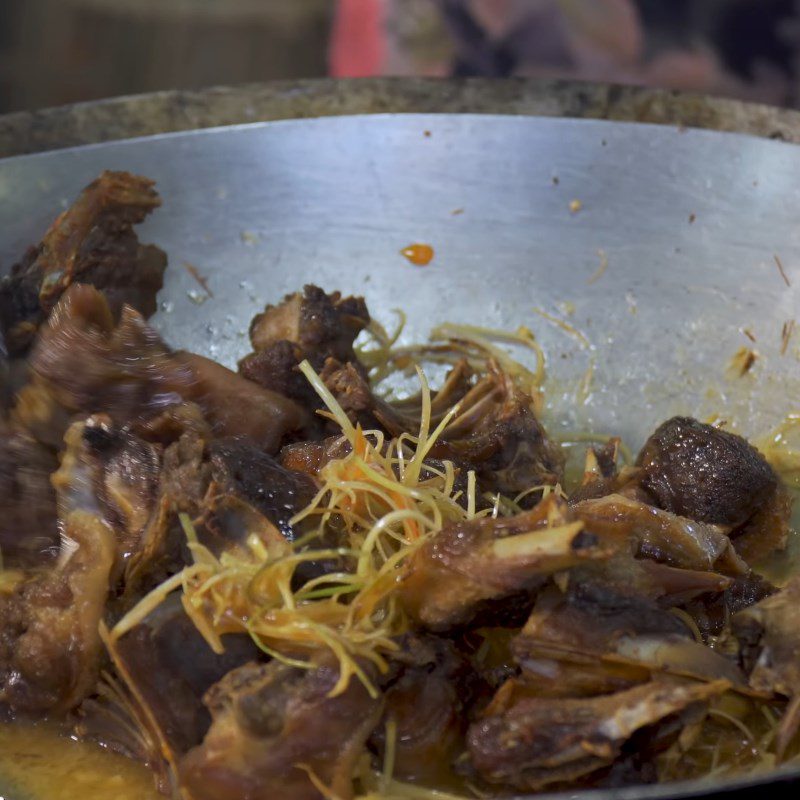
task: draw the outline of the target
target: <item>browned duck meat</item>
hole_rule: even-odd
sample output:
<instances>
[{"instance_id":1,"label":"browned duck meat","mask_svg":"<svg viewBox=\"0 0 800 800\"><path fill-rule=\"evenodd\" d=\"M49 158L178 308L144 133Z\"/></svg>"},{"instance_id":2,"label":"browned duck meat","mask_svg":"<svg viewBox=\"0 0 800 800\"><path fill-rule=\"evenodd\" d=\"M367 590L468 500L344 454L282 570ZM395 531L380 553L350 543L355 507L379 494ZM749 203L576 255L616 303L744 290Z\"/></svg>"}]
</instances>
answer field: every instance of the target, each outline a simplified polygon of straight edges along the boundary
<instances>
[{"instance_id":1,"label":"browned duck meat","mask_svg":"<svg viewBox=\"0 0 800 800\"><path fill-rule=\"evenodd\" d=\"M307 285L302 291L288 296L278 306L267 306L265 311L255 317L250 325L250 337L254 352L244 358L238 366L241 374L264 387L315 407L319 404L318 398L297 368L302 359L307 359L318 372L329 357L343 363L352 363L364 374L353 349L354 340L371 320L363 297L344 297L338 292L327 294L317 286Z\"/></svg>"},{"instance_id":2,"label":"browned duck meat","mask_svg":"<svg viewBox=\"0 0 800 800\"><path fill-rule=\"evenodd\" d=\"M85 189L73 205L57 218L39 245L31 248L0 285L0 320L11 355L23 353L31 343L38 327L46 318L64 291L72 284L78 282L90 284L103 291L115 317L126 303L148 318L156 309L155 295L161 289L167 261L165 253L155 246L140 244L133 228L161 203L152 181L123 172L106 171Z\"/></svg>"},{"instance_id":3,"label":"browned duck meat","mask_svg":"<svg viewBox=\"0 0 800 800\"><path fill-rule=\"evenodd\" d=\"M75 508L61 519L61 550L57 564L47 570L23 579L11 594L0 594L0 705L9 708L12 713L60 713L75 707L93 690L98 677L102 649L98 629L104 614L116 549L113 532L97 514Z\"/></svg>"},{"instance_id":4,"label":"browned duck meat","mask_svg":"<svg viewBox=\"0 0 800 800\"><path fill-rule=\"evenodd\" d=\"M97 290L77 283L65 292L37 340L31 358L32 383L21 392L14 417L41 440L57 448L71 415L104 412L117 424L131 424L137 420L157 417L168 409L189 401L198 404L216 435L248 435L262 448L277 451L283 436L302 427L306 420L305 412L289 399L253 384L221 366L199 356L171 351L133 308L124 307L116 327L106 301Z\"/></svg>"},{"instance_id":5,"label":"browned duck meat","mask_svg":"<svg viewBox=\"0 0 800 800\"><path fill-rule=\"evenodd\" d=\"M127 701L119 702L122 693L91 698L80 707L76 732L79 736L96 740L105 746L146 762L157 774L162 789L173 788L177 760L192 748L201 743L211 724L211 718L202 700L204 693L232 670L258 658L259 650L248 636L237 634L220 637L224 650L218 654L213 651L184 611L179 594L174 594L121 636L109 633L107 645L118 675L123 679L128 694Z\"/></svg>"},{"instance_id":6,"label":"browned duck meat","mask_svg":"<svg viewBox=\"0 0 800 800\"><path fill-rule=\"evenodd\" d=\"M387 723L395 725L393 777L424 785L444 787L454 781L453 763L464 751L467 714L474 692L475 677L467 661L448 639L410 635L400 642L400 651L393 655L394 666L400 670L385 692L384 717L370 739L370 745L376 750L381 763L385 755Z\"/></svg>"},{"instance_id":7,"label":"browned duck meat","mask_svg":"<svg viewBox=\"0 0 800 800\"><path fill-rule=\"evenodd\" d=\"M346 799L352 797L352 775L367 740L380 719L383 701L372 698L359 680L352 680L345 691L335 696L329 696L339 677L338 668L323 663L311 671L297 669L274 662L267 664L249 664L232 671L206 694L206 703L214 720L202 744L190 751L180 764L181 785L192 800L228 800L233 797L254 800L320 800L322 794L312 780L311 774L335 796Z\"/></svg>"},{"instance_id":8,"label":"browned duck meat","mask_svg":"<svg viewBox=\"0 0 800 800\"><path fill-rule=\"evenodd\" d=\"M662 424L646 442L638 458L638 463L643 469L641 484L655 499L659 507L677 515L708 523L737 527L745 522L766 503L778 485L777 476L761 454L742 437L687 417L675 417Z\"/></svg>"},{"instance_id":9,"label":"browned duck meat","mask_svg":"<svg viewBox=\"0 0 800 800\"><path fill-rule=\"evenodd\" d=\"M292 517L310 503L317 491L316 484L308 475L284 468L278 461L255 447L247 439L239 437L216 440L209 444L209 456L213 486L210 490L210 501L223 497L234 497L250 506L276 528L287 541L293 541L306 529L301 525L298 529L291 524ZM220 542L243 543L250 532L245 524L237 531L236 520L246 523L248 515L236 514L231 507L227 513L218 507L204 526L210 535L219 537Z\"/></svg>"},{"instance_id":10,"label":"browned duck meat","mask_svg":"<svg viewBox=\"0 0 800 800\"><path fill-rule=\"evenodd\" d=\"M584 528L583 524L570 518L565 504L552 495L530 512L507 518L481 518L446 526L411 555L398 591L400 602L415 621L431 630L443 630L470 622L487 600L495 601L523 592L533 593L542 586L550 575L591 560L608 558L614 550Z\"/></svg>"},{"instance_id":11,"label":"browned duck meat","mask_svg":"<svg viewBox=\"0 0 800 800\"><path fill-rule=\"evenodd\" d=\"M795 738L800 726L800 578L794 577L784 588L735 615L731 620L732 630L740 644L743 665L750 676L750 685L757 690L793 699L780 724L776 738L776 748L779 759L783 757Z\"/></svg>"},{"instance_id":12,"label":"browned duck meat","mask_svg":"<svg viewBox=\"0 0 800 800\"><path fill-rule=\"evenodd\" d=\"M572 510L576 518L584 522L587 528L603 538L628 539L638 556L680 568L695 570L712 570L731 575L745 575L750 569L735 551L727 534L727 528L682 517L620 494L612 494L600 498L584 500L573 505Z\"/></svg>"},{"instance_id":13,"label":"browned duck meat","mask_svg":"<svg viewBox=\"0 0 800 800\"><path fill-rule=\"evenodd\" d=\"M722 694L730 685L723 680L706 683L681 682L659 679L617 693L591 698L550 698L527 695L526 687L515 685L501 689L483 717L470 726L468 741L471 762L478 775L488 783L501 784L525 791L536 791L549 787L564 786L609 768L622 754L627 743L639 733L641 748L653 755L666 748L685 726L700 719L705 713L708 701Z\"/></svg>"},{"instance_id":14,"label":"browned duck meat","mask_svg":"<svg viewBox=\"0 0 800 800\"><path fill-rule=\"evenodd\" d=\"M527 623L512 644L512 650L522 669L523 680L534 685L537 693L546 696L577 696L601 694L640 683L659 673L687 676L702 680L726 679L734 685L745 686L745 680L736 663L695 640L690 629L684 621L652 600L630 593L624 593L597 581L589 582L575 576L564 593L553 586L541 594Z\"/></svg>"},{"instance_id":15,"label":"browned duck meat","mask_svg":"<svg viewBox=\"0 0 800 800\"><path fill-rule=\"evenodd\" d=\"M32 567L53 560L58 553L60 540L56 514L55 494L49 478L57 468L58 462L54 453L23 432L4 428L0 433L0 552L6 567L19 568Z\"/></svg>"}]
</instances>

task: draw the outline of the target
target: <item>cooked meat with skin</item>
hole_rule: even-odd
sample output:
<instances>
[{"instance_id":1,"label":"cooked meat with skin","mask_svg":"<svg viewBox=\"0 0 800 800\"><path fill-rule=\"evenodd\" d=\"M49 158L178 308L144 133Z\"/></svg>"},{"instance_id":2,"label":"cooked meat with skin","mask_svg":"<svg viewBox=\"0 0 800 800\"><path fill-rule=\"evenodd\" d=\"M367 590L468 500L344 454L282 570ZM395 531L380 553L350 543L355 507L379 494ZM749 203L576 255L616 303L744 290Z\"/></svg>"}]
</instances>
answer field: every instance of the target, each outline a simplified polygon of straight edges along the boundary
<instances>
[{"instance_id":1,"label":"cooked meat with skin","mask_svg":"<svg viewBox=\"0 0 800 800\"><path fill-rule=\"evenodd\" d=\"M270 456L258 450L247 439L239 437L213 441L209 448L212 476L218 492L236 495L249 503L270 521L288 541L294 541L298 534L290 524L291 518L310 503L317 491L314 481L305 474L288 470Z\"/></svg>"},{"instance_id":2,"label":"cooked meat with skin","mask_svg":"<svg viewBox=\"0 0 800 800\"><path fill-rule=\"evenodd\" d=\"M71 284L79 282L93 285L104 293L113 315L117 316L126 303L148 318L156 309L155 296L162 286L167 260L163 251L152 245L141 245L133 228L161 204L153 182L127 173L106 171L85 189L73 205L54 222L39 245L30 249L22 260L0 284L0 321L10 355L19 355L27 350L39 326L46 318L62 294Z\"/></svg>"},{"instance_id":3,"label":"cooked meat with skin","mask_svg":"<svg viewBox=\"0 0 800 800\"><path fill-rule=\"evenodd\" d=\"M382 711L382 700L371 698L359 680L353 680L341 695L329 696L338 679L338 671L325 663L310 671L304 671L273 662L268 664L250 664L232 671L206 694L205 700L214 721L202 744L188 753L180 765L181 784L193 800L228 800L234 797L252 800L319 800L320 793L311 780L308 769L338 798L352 798L351 773L368 737L378 722Z\"/></svg>"},{"instance_id":4,"label":"cooked meat with skin","mask_svg":"<svg viewBox=\"0 0 800 800\"><path fill-rule=\"evenodd\" d=\"M63 713L78 705L93 689L98 678L102 649L98 629L103 618L116 551L113 533L107 524L90 511L75 509L62 519L62 545L58 563L47 571L33 575L19 586L11 596L0 595L0 707L6 706L13 713Z\"/></svg>"},{"instance_id":5,"label":"cooked meat with skin","mask_svg":"<svg viewBox=\"0 0 800 800\"><path fill-rule=\"evenodd\" d=\"M158 448L119 428L106 415L96 415L83 422L73 424L67 432L60 467L52 479L58 498L59 517L63 519L75 508L82 508L98 514L114 532L117 552L116 569L122 569L125 563L139 548L142 536L154 510L158 493L161 465L161 454Z\"/></svg>"},{"instance_id":6,"label":"cooked meat with skin","mask_svg":"<svg viewBox=\"0 0 800 800\"><path fill-rule=\"evenodd\" d=\"M277 342L288 341L300 347L306 358L323 361L330 356L342 362L355 360L353 343L358 334L370 323L370 316L362 297L342 297L338 291L329 295L317 286L307 284L302 291L286 296L280 305L266 307L265 311L254 318L250 327L250 338L255 351L263 350Z\"/></svg>"},{"instance_id":7,"label":"cooked meat with skin","mask_svg":"<svg viewBox=\"0 0 800 800\"><path fill-rule=\"evenodd\" d=\"M732 619L733 632L742 644L742 657L745 668L749 671L751 685L758 690L778 693L790 698L800 691L800 579L795 578L785 588L738 613Z\"/></svg>"},{"instance_id":8,"label":"cooked meat with skin","mask_svg":"<svg viewBox=\"0 0 800 800\"><path fill-rule=\"evenodd\" d=\"M523 791L537 791L551 786L566 785L612 764L621 753L624 745L638 730L649 729L648 744L657 752L660 734L668 732L675 735L685 726L703 714L708 701L724 692L730 685L724 680L706 684L678 683L658 680L614 694L588 699L526 697L523 693L507 693L487 711L487 715L470 726L468 744L471 761L481 778L487 782L508 785Z\"/></svg>"},{"instance_id":9,"label":"cooked meat with skin","mask_svg":"<svg viewBox=\"0 0 800 800\"><path fill-rule=\"evenodd\" d=\"M75 284L65 292L40 334L31 354L32 384L23 391L15 411L16 417L40 439L58 447L64 432L63 420L74 414L107 413L117 425L128 424L137 417L154 415L192 393L195 379L189 366L178 361L140 315L129 307L123 308L119 325L115 326L111 312L102 294L92 287ZM40 402L31 402L27 393L35 394Z\"/></svg>"},{"instance_id":10,"label":"cooked meat with skin","mask_svg":"<svg viewBox=\"0 0 800 800\"><path fill-rule=\"evenodd\" d=\"M652 494L661 509L698 521L735 527L743 524L766 502L778 485L777 477L762 455L742 437L686 417L675 417L662 424L644 445L637 462L643 469L642 486Z\"/></svg>"},{"instance_id":11,"label":"cooked meat with skin","mask_svg":"<svg viewBox=\"0 0 800 800\"><path fill-rule=\"evenodd\" d=\"M384 758L386 742L386 722L393 722L396 726L394 756L394 775L399 779L425 785L445 786L453 782L453 763L464 750L466 726L465 713L471 702L475 679L466 660L448 640L435 637L418 637L411 635L402 642L397 661L402 664L400 674L385 692L384 716L369 741L376 750L380 759Z\"/></svg>"},{"instance_id":12,"label":"cooked meat with skin","mask_svg":"<svg viewBox=\"0 0 800 800\"><path fill-rule=\"evenodd\" d=\"M31 357L32 383L21 395L15 413L18 420L42 440L57 447L64 430L65 414L106 412L117 425L155 416L185 401L197 402L217 435L248 435L262 448L276 452L284 435L303 426L306 412L287 398L264 389L209 360L196 355L171 352L137 312L129 307L123 308L119 325L115 327L108 305L97 290L76 283L65 292L36 343Z\"/></svg>"},{"instance_id":13,"label":"cooked meat with skin","mask_svg":"<svg viewBox=\"0 0 800 800\"><path fill-rule=\"evenodd\" d=\"M277 453L284 437L305 427L309 421L308 413L295 402L273 391L265 389L210 360L194 354L180 353L178 359L181 364L189 368L194 379L188 398L198 403L204 411L212 426L214 434L218 436L249 436L257 446L270 453Z\"/></svg>"},{"instance_id":14,"label":"cooked meat with skin","mask_svg":"<svg viewBox=\"0 0 800 800\"><path fill-rule=\"evenodd\" d=\"M178 758L201 743L211 723L211 718L202 701L203 694L232 670L259 657L259 650L249 637L237 634L222 637L224 653L215 654L184 611L179 596L172 595L141 622L120 637L110 636L108 645L115 667L124 678L139 718L146 721L148 735L158 746L157 752L141 754L153 762L151 766L166 775L175 768ZM92 736L92 714L97 715L101 709L90 705L76 729L80 736ZM112 732L106 729L102 744L113 747L116 743L108 737ZM125 732L122 728L118 733L124 737ZM162 767L161 758L167 762Z\"/></svg>"},{"instance_id":15,"label":"cooked meat with skin","mask_svg":"<svg viewBox=\"0 0 800 800\"><path fill-rule=\"evenodd\" d=\"M603 544L579 522L571 521L566 515L565 506L552 496L531 511L511 518L482 518L445 527L412 555L398 590L400 602L413 619L430 630L439 631L470 622L483 601L500 599L522 591L532 592L541 587L549 575L590 560L607 558L614 551Z\"/></svg>"},{"instance_id":16,"label":"cooked meat with skin","mask_svg":"<svg viewBox=\"0 0 800 800\"><path fill-rule=\"evenodd\" d=\"M708 680L724 677L734 685L745 686L745 680L735 664L693 639L689 627L675 615L642 597L621 594L599 583L588 583L578 580L563 593L553 588L541 594L530 618L511 647L526 679L536 684L537 693L547 696L580 696L606 693L639 683L660 672Z\"/></svg>"},{"instance_id":17,"label":"cooked meat with skin","mask_svg":"<svg viewBox=\"0 0 800 800\"><path fill-rule=\"evenodd\" d=\"M732 631L740 643L742 663L749 674L750 685L758 691L779 694L792 700L779 726L776 736L776 752L779 762L785 756L789 747L795 740L800 724L800 577L795 576L783 589L738 613L731 620Z\"/></svg>"},{"instance_id":18,"label":"cooked meat with skin","mask_svg":"<svg viewBox=\"0 0 800 800\"><path fill-rule=\"evenodd\" d=\"M57 519L55 495L49 476L59 467L55 454L35 441L27 433L5 428L0 433L0 551L6 568L28 568L52 561L58 553L60 539Z\"/></svg>"},{"instance_id":19,"label":"cooked meat with skin","mask_svg":"<svg viewBox=\"0 0 800 800\"><path fill-rule=\"evenodd\" d=\"M285 395L311 408L319 407L319 398L296 367L306 358L318 372L328 358L344 363L350 363L365 377L365 371L358 361L353 348L354 339L370 323L370 316L362 297L342 297L338 291L328 295L318 287L308 284L302 291L288 296L278 306L267 306L264 312L254 318L250 327L250 338L254 351L239 362L239 373L263 387Z\"/></svg>"},{"instance_id":20,"label":"cooked meat with skin","mask_svg":"<svg viewBox=\"0 0 800 800\"><path fill-rule=\"evenodd\" d=\"M460 402L460 413L445 429L430 451L431 458L452 461L465 469L475 469L481 491L502 494L510 498L526 492L520 503L524 509L535 505L542 492L531 492L534 487L559 483L563 476L564 456L559 445L550 440L534 412L530 399L517 389L508 377L496 372L488 376L459 397L458 392L464 388L460 372L454 370L448 381L453 385L443 390L455 402ZM419 414L410 413L414 403L403 401L393 405L375 397L367 381L353 364L342 364L329 360L321 374L326 385L353 423L366 428L383 428L393 436L409 433L416 434L419 428ZM432 400L432 411L438 399L435 394Z\"/></svg>"},{"instance_id":21,"label":"cooked meat with skin","mask_svg":"<svg viewBox=\"0 0 800 800\"><path fill-rule=\"evenodd\" d=\"M591 531L602 537L627 538L632 542L638 555L673 566L696 570L715 570L729 575L746 574L750 569L736 553L724 528L706 523L697 522L654 507L619 494L613 494L601 498L582 501L572 506L573 513Z\"/></svg>"}]
</instances>

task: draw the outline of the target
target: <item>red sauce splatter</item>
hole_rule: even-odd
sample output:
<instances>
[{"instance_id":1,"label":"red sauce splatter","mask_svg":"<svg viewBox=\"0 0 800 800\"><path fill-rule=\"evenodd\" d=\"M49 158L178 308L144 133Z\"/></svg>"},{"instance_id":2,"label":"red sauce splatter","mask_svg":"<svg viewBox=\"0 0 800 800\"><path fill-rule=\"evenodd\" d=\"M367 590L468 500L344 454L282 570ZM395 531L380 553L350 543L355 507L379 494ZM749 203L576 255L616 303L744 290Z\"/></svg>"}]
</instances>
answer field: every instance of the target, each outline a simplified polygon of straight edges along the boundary
<instances>
[{"instance_id":1,"label":"red sauce splatter","mask_svg":"<svg viewBox=\"0 0 800 800\"><path fill-rule=\"evenodd\" d=\"M434 248L427 244L413 243L399 252L411 263L417 266L427 266L432 260L434 256Z\"/></svg>"}]
</instances>

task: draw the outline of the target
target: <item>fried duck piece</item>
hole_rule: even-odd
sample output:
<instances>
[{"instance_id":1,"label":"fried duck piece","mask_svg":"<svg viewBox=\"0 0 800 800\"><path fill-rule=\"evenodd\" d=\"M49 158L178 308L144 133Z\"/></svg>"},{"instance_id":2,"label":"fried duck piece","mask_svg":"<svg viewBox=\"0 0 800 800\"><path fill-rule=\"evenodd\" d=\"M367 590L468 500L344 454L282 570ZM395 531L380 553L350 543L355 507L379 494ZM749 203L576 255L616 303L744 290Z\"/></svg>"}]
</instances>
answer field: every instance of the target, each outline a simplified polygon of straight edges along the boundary
<instances>
[{"instance_id":1,"label":"fried duck piece","mask_svg":"<svg viewBox=\"0 0 800 800\"><path fill-rule=\"evenodd\" d=\"M101 649L98 627L103 617L116 550L113 532L96 514L76 507L65 511L61 521L62 535L61 555L56 565L23 581L10 596L0 594L0 707L5 706L13 713L62 713L74 707L93 689L98 677Z\"/></svg>"},{"instance_id":2,"label":"fried duck piece","mask_svg":"<svg viewBox=\"0 0 800 800\"><path fill-rule=\"evenodd\" d=\"M585 581L576 577L564 592L552 587L541 594L527 623L512 644L512 651L522 670L522 679L543 696L589 696L617 690L642 682L660 672L706 680L725 678L734 685L745 686L745 680L735 663L693 639L690 630L682 620L653 601L629 592L624 593L597 581Z\"/></svg>"},{"instance_id":3,"label":"fried duck piece","mask_svg":"<svg viewBox=\"0 0 800 800\"><path fill-rule=\"evenodd\" d=\"M654 507L621 494L612 494L601 498L585 500L572 505L572 510L576 518L584 522L587 528L602 537L622 537L630 540L639 556L677 567L695 570L714 570L731 575L745 575L750 569L734 550L725 528L707 523L698 522Z\"/></svg>"},{"instance_id":4,"label":"fried duck piece","mask_svg":"<svg viewBox=\"0 0 800 800\"><path fill-rule=\"evenodd\" d=\"M318 287L308 284L302 291L289 295L278 306L268 306L253 319L250 328L250 337L254 352L244 358L239 364L239 370L242 375L268 389L278 392L314 408L318 403L317 396L297 367L303 359L307 359L318 372L329 357L343 363L351 363L364 376L364 371L357 359L353 347L354 340L371 320L363 297L342 297L338 291L328 295Z\"/></svg>"},{"instance_id":5,"label":"fried duck piece","mask_svg":"<svg viewBox=\"0 0 800 800\"><path fill-rule=\"evenodd\" d=\"M800 578L795 577L783 589L738 613L731 620L732 631L740 643L743 666L749 674L750 685L757 690L776 694L791 698L791 702L781 721L776 737L776 752L779 760L784 758L800 727Z\"/></svg>"},{"instance_id":6,"label":"fried duck piece","mask_svg":"<svg viewBox=\"0 0 800 800\"><path fill-rule=\"evenodd\" d=\"M153 182L126 172L106 172L85 188L74 204L57 218L39 245L31 248L0 284L0 319L10 354L14 356L24 353L31 343L38 327L46 318L64 291L73 283L80 282L93 285L104 293L115 317L127 303L147 318L156 311L156 295L162 286L167 260L163 251L152 245L141 245L133 228L161 204Z\"/></svg>"},{"instance_id":7,"label":"fried duck piece","mask_svg":"<svg viewBox=\"0 0 800 800\"><path fill-rule=\"evenodd\" d=\"M190 751L180 764L181 785L193 800L227 800L232 797L246 797L250 800L319 800L320 792L311 780L310 773L338 798L352 797L352 773L368 737L381 717L382 701L372 698L360 682L352 680L344 692L332 697L330 693L339 678L336 667L324 663L309 672L273 662L268 664L249 664L232 671L206 694L205 700L214 721L202 744Z\"/></svg>"},{"instance_id":8,"label":"fried duck piece","mask_svg":"<svg viewBox=\"0 0 800 800\"><path fill-rule=\"evenodd\" d=\"M501 688L484 717L471 725L468 734L468 747L472 765L483 780L525 791L536 791L549 787L565 786L609 767L620 757L627 742L638 732L652 754L664 749L682 728L702 718L708 702L728 689L729 682L722 680L705 683L685 683L659 679L617 693L591 698L545 698L527 695L523 687Z\"/></svg>"},{"instance_id":9,"label":"fried duck piece","mask_svg":"<svg viewBox=\"0 0 800 800\"><path fill-rule=\"evenodd\" d=\"M569 516L566 504L551 496L529 512L510 518L480 518L447 526L416 550L409 559L397 593L400 602L413 619L430 630L441 631L470 622L486 601L506 598L522 591L531 593L542 586L548 576L590 560L607 558L614 551Z\"/></svg>"},{"instance_id":10,"label":"fried duck piece","mask_svg":"<svg viewBox=\"0 0 800 800\"><path fill-rule=\"evenodd\" d=\"M767 502L778 486L778 478L763 456L742 437L686 417L675 417L662 424L646 442L637 460L642 469L641 486L654 497L659 507L674 514L706 523L737 527L746 522Z\"/></svg>"},{"instance_id":11,"label":"fried duck piece","mask_svg":"<svg viewBox=\"0 0 800 800\"><path fill-rule=\"evenodd\" d=\"M20 395L13 417L41 440L57 448L71 415L104 412L118 425L155 417L167 409L188 402L196 402L217 435L247 435L266 450L276 451L284 434L303 427L306 412L287 398L254 385L221 366L199 356L170 351L138 313L128 306L124 307L117 327L102 295L91 287L75 284L65 292L38 338L31 357L32 382Z\"/></svg>"},{"instance_id":12,"label":"fried duck piece","mask_svg":"<svg viewBox=\"0 0 800 800\"><path fill-rule=\"evenodd\" d=\"M172 788L177 759L201 743L211 723L211 718L202 701L203 694L232 670L259 657L259 650L249 637L241 634L224 635L221 639L224 650L221 654L214 653L184 611L179 594L173 594L122 636L107 635L106 644L117 671L124 681L129 695L124 702L119 702L120 694L90 699L81 706L75 730L81 738L91 738L110 748L146 762L155 772L162 790Z\"/></svg>"}]
</instances>

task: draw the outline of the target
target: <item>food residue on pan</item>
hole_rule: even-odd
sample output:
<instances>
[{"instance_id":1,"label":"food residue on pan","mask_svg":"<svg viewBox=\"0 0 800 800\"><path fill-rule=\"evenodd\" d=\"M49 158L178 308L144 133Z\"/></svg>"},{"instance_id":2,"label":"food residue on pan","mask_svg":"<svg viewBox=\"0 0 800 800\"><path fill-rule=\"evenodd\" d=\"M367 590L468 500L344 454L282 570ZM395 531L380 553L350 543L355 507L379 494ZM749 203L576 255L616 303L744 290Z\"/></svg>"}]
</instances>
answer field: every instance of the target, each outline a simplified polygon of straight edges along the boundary
<instances>
[{"instance_id":1,"label":"food residue on pan","mask_svg":"<svg viewBox=\"0 0 800 800\"><path fill-rule=\"evenodd\" d=\"M737 351L731 359L728 370L731 375L737 377L744 377L752 368L758 358L758 354L755 350L742 346Z\"/></svg>"},{"instance_id":2,"label":"food residue on pan","mask_svg":"<svg viewBox=\"0 0 800 800\"><path fill-rule=\"evenodd\" d=\"M213 299L214 295L208 284L208 279L200 273L198 269L191 263L184 261L183 266L192 278L198 283L208 296L208 297Z\"/></svg>"},{"instance_id":3,"label":"food residue on pan","mask_svg":"<svg viewBox=\"0 0 800 800\"><path fill-rule=\"evenodd\" d=\"M782 327L781 336L781 346L780 351L781 355L785 355L794 332L796 324L796 320L792 319L785 322Z\"/></svg>"},{"instance_id":4,"label":"food residue on pan","mask_svg":"<svg viewBox=\"0 0 800 800\"><path fill-rule=\"evenodd\" d=\"M756 338L751 329L749 328L742 328L741 331L751 342L756 342Z\"/></svg>"},{"instance_id":5,"label":"food residue on pan","mask_svg":"<svg viewBox=\"0 0 800 800\"><path fill-rule=\"evenodd\" d=\"M597 254L600 260L600 262L594 273L587 279L587 283L591 285L600 279L604 274L608 266L608 259L607 255L603 249L598 249Z\"/></svg>"},{"instance_id":6,"label":"food residue on pan","mask_svg":"<svg viewBox=\"0 0 800 800\"><path fill-rule=\"evenodd\" d=\"M404 248L400 252L410 263L416 266L426 266L430 264L434 257L435 253L434 249L431 245L422 243L414 243Z\"/></svg>"},{"instance_id":7,"label":"food residue on pan","mask_svg":"<svg viewBox=\"0 0 800 800\"><path fill-rule=\"evenodd\" d=\"M787 287L791 287L791 283L783 265L782 261L776 253L773 257L782 278Z\"/></svg>"},{"instance_id":8,"label":"food residue on pan","mask_svg":"<svg viewBox=\"0 0 800 800\"><path fill-rule=\"evenodd\" d=\"M577 199L572 199L569 204L569 211L573 214L577 214L583 208L583 204L581 200Z\"/></svg>"}]
</instances>

